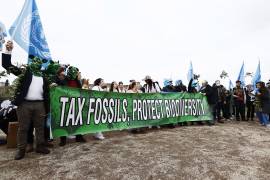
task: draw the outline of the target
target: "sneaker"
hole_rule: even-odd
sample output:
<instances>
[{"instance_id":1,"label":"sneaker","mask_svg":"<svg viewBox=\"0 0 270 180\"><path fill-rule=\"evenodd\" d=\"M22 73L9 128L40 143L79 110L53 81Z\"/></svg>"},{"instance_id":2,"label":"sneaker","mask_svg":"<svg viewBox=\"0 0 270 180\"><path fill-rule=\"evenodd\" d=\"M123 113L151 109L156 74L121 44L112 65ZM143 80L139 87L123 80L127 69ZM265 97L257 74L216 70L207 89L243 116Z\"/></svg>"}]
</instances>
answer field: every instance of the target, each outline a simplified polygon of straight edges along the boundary
<instances>
[{"instance_id":1,"label":"sneaker","mask_svg":"<svg viewBox=\"0 0 270 180\"><path fill-rule=\"evenodd\" d=\"M270 124L267 124L266 127L269 128L270 128Z\"/></svg>"},{"instance_id":2,"label":"sneaker","mask_svg":"<svg viewBox=\"0 0 270 180\"><path fill-rule=\"evenodd\" d=\"M95 134L94 137L98 140L104 140L105 138L101 132L99 132Z\"/></svg>"}]
</instances>

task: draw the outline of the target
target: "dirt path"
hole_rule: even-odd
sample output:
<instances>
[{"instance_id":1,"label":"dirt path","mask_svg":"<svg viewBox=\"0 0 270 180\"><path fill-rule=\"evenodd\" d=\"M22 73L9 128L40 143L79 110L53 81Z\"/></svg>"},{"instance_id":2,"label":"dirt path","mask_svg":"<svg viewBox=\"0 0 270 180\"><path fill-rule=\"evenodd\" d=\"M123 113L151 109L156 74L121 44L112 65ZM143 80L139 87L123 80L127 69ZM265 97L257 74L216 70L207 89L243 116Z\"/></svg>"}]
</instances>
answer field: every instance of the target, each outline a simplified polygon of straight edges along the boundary
<instances>
[{"instance_id":1,"label":"dirt path","mask_svg":"<svg viewBox=\"0 0 270 180\"><path fill-rule=\"evenodd\" d=\"M105 179L123 179L127 180L152 179L234 179L238 180L245 179L270 179L270 129L267 129L254 122L226 122L226 124L220 124L211 127L207 126L196 126L180 127L173 129L152 130L144 134L140 134L134 135L127 132L115 132L105 134L107 140L101 141L92 140L91 136L87 136L89 143L81 144L72 142L65 147L58 147L56 142L51 154L46 156L41 156L34 153L27 154L26 158L21 161L13 161L15 151L2 146L0 148L0 179Z\"/></svg>"}]
</instances>

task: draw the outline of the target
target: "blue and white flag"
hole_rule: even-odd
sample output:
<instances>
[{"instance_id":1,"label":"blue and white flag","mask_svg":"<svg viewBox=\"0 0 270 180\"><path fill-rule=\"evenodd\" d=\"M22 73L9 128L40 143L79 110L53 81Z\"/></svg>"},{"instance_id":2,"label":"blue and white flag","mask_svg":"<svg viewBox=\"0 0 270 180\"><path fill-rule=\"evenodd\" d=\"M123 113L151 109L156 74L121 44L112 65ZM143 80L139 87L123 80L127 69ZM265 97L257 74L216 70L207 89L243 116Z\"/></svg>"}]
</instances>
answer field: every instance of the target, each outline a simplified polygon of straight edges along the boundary
<instances>
[{"instance_id":1,"label":"blue and white flag","mask_svg":"<svg viewBox=\"0 0 270 180\"><path fill-rule=\"evenodd\" d=\"M260 65L260 61L259 61L256 72L253 77L252 82L254 89L256 88L256 83L260 81L261 81L261 72Z\"/></svg>"},{"instance_id":2,"label":"blue and white flag","mask_svg":"<svg viewBox=\"0 0 270 180\"><path fill-rule=\"evenodd\" d=\"M190 64L187 76L188 81L190 81L193 77L194 73L193 72L193 65L191 61L190 60Z\"/></svg>"},{"instance_id":3,"label":"blue and white flag","mask_svg":"<svg viewBox=\"0 0 270 180\"><path fill-rule=\"evenodd\" d=\"M244 87L245 85L245 76L244 65L244 61L243 63L239 73L237 80L241 81L242 86Z\"/></svg>"},{"instance_id":4,"label":"blue and white flag","mask_svg":"<svg viewBox=\"0 0 270 180\"><path fill-rule=\"evenodd\" d=\"M5 25L0 21L0 32L5 38L7 36L7 32L6 31Z\"/></svg>"},{"instance_id":5,"label":"blue and white flag","mask_svg":"<svg viewBox=\"0 0 270 180\"><path fill-rule=\"evenodd\" d=\"M0 50L1 52L3 48L3 44L5 43L5 38L7 35L6 29L3 23L0 22Z\"/></svg>"},{"instance_id":6,"label":"blue and white flag","mask_svg":"<svg viewBox=\"0 0 270 180\"><path fill-rule=\"evenodd\" d=\"M232 82L230 78L229 83L229 90L231 90L235 87L234 86Z\"/></svg>"},{"instance_id":7,"label":"blue and white flag","mask_svg":"<svg viewBox=\"0 0 270 180\"><path fill-rule=\"evenodd\" d=\"M22 10L21 12L9 30L12 39L20 46L30 55L31 55L47 60L47 63L43 64L43 67L46 67L51 59L51 56L49 48L46 40L38 10L35 0L26 0ZM31 63L30 60L28 60L28 63Z\"/></svg>"}]
</instances>

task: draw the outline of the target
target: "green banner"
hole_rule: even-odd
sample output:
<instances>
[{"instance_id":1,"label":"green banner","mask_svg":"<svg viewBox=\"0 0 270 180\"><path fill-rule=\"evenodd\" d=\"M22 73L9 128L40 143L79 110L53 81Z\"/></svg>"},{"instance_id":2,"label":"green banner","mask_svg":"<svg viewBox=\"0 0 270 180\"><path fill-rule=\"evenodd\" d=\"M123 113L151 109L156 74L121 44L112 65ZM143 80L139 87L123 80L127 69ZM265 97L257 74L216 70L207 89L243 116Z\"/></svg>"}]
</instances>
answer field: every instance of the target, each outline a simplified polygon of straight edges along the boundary
<instances>
[{"instance_id":1,"label":"green banner","mask_svg":"<svg viewBox=\"0 0 270 180\"><path fill-rule=\"evenodd\" d=\"M107 131L127 129L176 123L190 121L205 121L213 119L208 105L206 97L198 93L152 93L148 94L144 93L135 94L92 91L65 87L54 87L50 91L52 126L52 133L54 137L100 132Z\"/></svg>"}]
</instances>

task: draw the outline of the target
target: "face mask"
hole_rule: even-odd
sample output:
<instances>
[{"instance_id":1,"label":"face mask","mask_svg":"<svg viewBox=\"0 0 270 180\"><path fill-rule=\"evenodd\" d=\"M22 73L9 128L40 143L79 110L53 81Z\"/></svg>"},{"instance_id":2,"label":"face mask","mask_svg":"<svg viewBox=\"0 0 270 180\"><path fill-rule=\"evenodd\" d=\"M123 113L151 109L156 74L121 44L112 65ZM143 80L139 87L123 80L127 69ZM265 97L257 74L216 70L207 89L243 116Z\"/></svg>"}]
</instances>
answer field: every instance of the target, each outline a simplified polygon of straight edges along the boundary
<instances>
[{"instance_id":1,"label":"face mask","mask_svg":"<svg viewBox=\"0 0 270 180\"><path fill-rule=\"evenodd\" d=\"M42 64L42 60L41 60L38 58L34 58L29 66L28 66L31 72L34 76L42 76L42 72L41 70Z\"/></svg>"},{"instance_id":2,"label":"face mask","mask_svg":"<svg viewBox=\"0 0 270 180\"><path fill-rule=\"evenodd\" d=\"M77 77L79 71L78 70L76 67L71 66L68 68L67 77L71 80L75 80Z\"/></svg>"}]
</instances>

